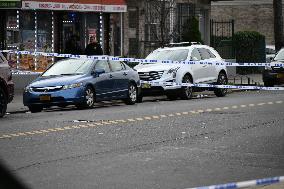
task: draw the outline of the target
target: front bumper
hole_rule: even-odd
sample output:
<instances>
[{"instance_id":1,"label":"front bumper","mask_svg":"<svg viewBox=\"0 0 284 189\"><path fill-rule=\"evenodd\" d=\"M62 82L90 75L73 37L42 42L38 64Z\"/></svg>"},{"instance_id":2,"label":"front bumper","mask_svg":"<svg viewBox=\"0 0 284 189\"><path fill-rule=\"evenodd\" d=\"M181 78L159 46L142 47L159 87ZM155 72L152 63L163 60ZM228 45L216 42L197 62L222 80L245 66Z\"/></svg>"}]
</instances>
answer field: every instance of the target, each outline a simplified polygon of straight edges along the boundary
<instances>
[{"instance_id":1,"label":"front bumper","mask_svg":"<svg viewBox=\"0 0 284 189\"><path fill-rule=\"evenodd\" d=\"M25 106L38 105L45 106L49 106L68 105L74 105L83 103L84 99L84 87L80 87L76 88L68 89L65 90L61 90L53 92L35 92L31 91L27 92L24 92L23 97L23 102ZM44 96L50 96L49 100L43 100L41 97Z\"/></svg>"},{"instance_id":2,"label":"front bumper","mask_svg":"<svg viewBox=\"0 0 284 189\"><path fill-rule=\"evenodd\" d=\"M264 70L262 75L264 83L265 82L272 82L276 84L283 84L284 82L284 71L281 71L277 72L279 71L269 70Z\"/></svg>"},{"instance_id":3,"label":"front bumper","mask_svg":"<svg viewBox=\"0 0 284 189\"><path fill-rule=\"evenodd\" d=\"M153 86L150 84L146 83L142 83L141 86L141 94L144 96L158 95L162 95L168 93L170 93L174 91L178 90L182 88L181 86L164 85L158 86ZM160 82L158 81L152 81L155 82ZM160 81L162 82L166 82L167 81ZM167 82L172 82L173 81L169 81Z\"/></svg>"}]
</instances>

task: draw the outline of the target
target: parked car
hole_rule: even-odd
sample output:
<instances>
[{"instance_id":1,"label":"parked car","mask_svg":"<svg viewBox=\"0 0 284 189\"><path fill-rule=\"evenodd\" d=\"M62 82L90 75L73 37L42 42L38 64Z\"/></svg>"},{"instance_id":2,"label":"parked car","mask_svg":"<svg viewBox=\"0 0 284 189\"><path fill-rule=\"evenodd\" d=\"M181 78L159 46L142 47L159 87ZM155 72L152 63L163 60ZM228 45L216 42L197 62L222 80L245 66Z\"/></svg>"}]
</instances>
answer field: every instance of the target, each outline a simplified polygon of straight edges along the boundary
<instances>
[{"instance_id":1,"label":"parked car","mask_svg":"<svg viewBox=\"0 0 284 189\"><path fill-rule=\"evenodd\" d=\"M93 107L94 103L98 101L119 99L123 99L128 104L133 104L135 103L140 92L140 82L138 73L124 63L116 61L81 59L66 59L58 62L53 65L34 81L26 87L23 96L24 105L28 107L31 112L40 112L44 107L57 106L63 107L70 104L75 105L79 108L89 108Z\"/></svg>"},{"instance_id":2,"label":"parked car","mask_svg":"<svg viewBox=\"0 0 284 189\"><path fill-rule=\"evenodd\" d=\"M268 87L272 87L277 84L284 84L284 69L283 67L271 66L266 66L264 71L263 72L262 77L263 75L263 81L265 86ZM284 48L277 53L275 57L272 61L271 63L279 63L283 64L284 62Z\"/></svg>"},{"instance_id":3,"label":"parked car","mask_svg":"<svg viewBox=\"0 0 284 189\"><path fill-rule=\"evenodd\" d=\"M181 64L149 63L141 63L134 67L138 72L141 81L165 82L188 83L192 83L199 84L203 83L210 84L217 84L224 85L228 83L226 66L204 65L198 64L194 65L188 64ZM146 59L162 60L183 61L187 60L190 61L224 62L216 50L206 45L183 43L176 43L174 44L170 44L170 47L159 48L148 55ZM166 94L169 99L176 99L179 97L182 99L190 99L192 95L193 89L192 87L171 86L152 86L147 83L142 85L142 94L139 98L139 101L142 101L142 96ZM219 97L222 97L226 95L227 91L226 89L214 89L215 94Z\"/></svg>"},{"instance_id":4,"label":"parked car","mask_svg":"<svg viewBox=\"0 0 284 189\"><path fill-rule=\"evenodd\" d=\"M275 47L274 45L266 45L266 50L265 48L266 54L266 62L268 63L272 61L275 56L276 52Z\"/></svg>"},{"instance_id":5,"label":"parked car","mask_svg":"<svg viewBox=\"0 0 284 189\"><path fill-rule=\"evenodd\" d=\"M7 108L7 104L9 103L13 100L14 94L14 84L12 80L12 74L9 66L7 61L3 55L4 54L0 53L0 117L3 117L6 113Z\"/></svg>"}]
</instances>

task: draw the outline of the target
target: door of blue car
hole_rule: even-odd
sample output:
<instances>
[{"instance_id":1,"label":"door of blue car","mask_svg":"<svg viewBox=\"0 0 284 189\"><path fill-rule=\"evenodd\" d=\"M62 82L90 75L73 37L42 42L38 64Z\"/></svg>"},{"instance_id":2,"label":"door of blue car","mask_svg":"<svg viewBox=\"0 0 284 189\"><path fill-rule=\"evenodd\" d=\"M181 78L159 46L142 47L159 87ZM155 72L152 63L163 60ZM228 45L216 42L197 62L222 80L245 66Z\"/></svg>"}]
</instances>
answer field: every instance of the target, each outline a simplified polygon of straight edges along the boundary
<instances>
[{"instance_id":1,"label":"door of blue car","mask_svg":"<svg viewBox=\"0 0 284 189\"><path fill-rule=\"evenodd\" d=\"M111 98L114 91L114 85L115 81L111 72L108 61L106 60L100 60L96 62L94 70L100 69L104 69L105 71L105 73L103 73L96 77L95 87L96 95L96 99L99 100L106 100Z\"/></svg>"},{"instance_id":2,"label":"door of blue car","mask_svg":"<svg viewBox=\"0 0 284 189\"><path fill-rule=\"evenodd\" d=\"M113 96L120 97L124 96L127 94L129 79L128 72L125 67L124 64L118 61L111 61L111 60L109 61L113 77L115 78L114 89L114 91Z\"/></svg>"}]
</instances>

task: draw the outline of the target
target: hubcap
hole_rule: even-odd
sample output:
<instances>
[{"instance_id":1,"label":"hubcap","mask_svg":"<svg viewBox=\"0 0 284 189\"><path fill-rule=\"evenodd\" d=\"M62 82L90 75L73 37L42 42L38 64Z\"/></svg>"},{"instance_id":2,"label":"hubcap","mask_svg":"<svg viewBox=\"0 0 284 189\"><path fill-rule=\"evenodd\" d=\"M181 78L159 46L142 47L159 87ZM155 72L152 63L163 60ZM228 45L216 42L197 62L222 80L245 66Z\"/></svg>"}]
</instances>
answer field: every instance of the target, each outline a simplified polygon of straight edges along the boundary
<instances>
[{"instance_id":1,"label":"hubcap","mask_svg":"<svg viewBox=\"0 0 284 189\"><path fill-rule=\"evenodd\" d=\"M190 97L192 92L192 87L189 87L189 86L185 88L185 93L187 97ZM184 82L185 83L191 84L191 83L190 79L186 78Z\"/></svg>"},{"instance_id":2,"label":"hubcap","mask_svg":"<svg viewBox=\"0 0 284 189\"><path fill-rule=\"evenodd\" d=\"M219 80L219 84L222 85L227 85L227 81L226 76L222 74L221 76L220 74ZM227 89L221 89L223 93L226 93L227 91Z\"/></svg>"},{"instance_id":3,"label":"hubcap","mask_svg":"<svg viewBox=\"0 0 284 189\"><path fill-rule=\"evenodd\" d=\"M86 92L86 103L89 107L93 106L94 100L94 94L92 90L91 89L87 89Z\"/></svg>"},{"instance_id":4,"label":"hubcap","mask_svg":"<svg viewBox=\"0 0 284 189\"><path fill-rule=\"evenodd\" d=\"M132 85L131 85L129 89L129 97L133 103L134 102L135 102L137 98L137 96L136 87Z\"/></svg>"}]
</instances>

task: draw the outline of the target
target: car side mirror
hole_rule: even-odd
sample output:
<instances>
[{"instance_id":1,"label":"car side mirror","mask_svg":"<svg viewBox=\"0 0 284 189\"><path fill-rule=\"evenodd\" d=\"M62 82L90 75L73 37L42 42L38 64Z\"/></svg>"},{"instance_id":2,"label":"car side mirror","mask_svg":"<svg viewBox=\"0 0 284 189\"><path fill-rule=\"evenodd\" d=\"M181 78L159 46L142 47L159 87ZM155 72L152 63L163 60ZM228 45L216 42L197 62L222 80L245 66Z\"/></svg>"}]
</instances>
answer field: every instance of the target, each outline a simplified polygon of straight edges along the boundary
<instances>
[{"instance_id":1,"label":"car side mirror","mask_svg":"<svg viewBox=\"0 0 284 189\"><path fill-rule=\"evenodd\" d=\"M94 77L98 77L102 74L107 72L103 69L96 69L92 71L91 73Z\"/></svg>"},{"instance_id":2,"label":"car side mirror","mask_svg":"<svg viewBox=\"0 0 284 189\"><path fill-rule=\"evenodd\" d=\"M92 75L96 77L98 77L102 74L106 72L105 71L104 69L94 69L96 70L92 71Z\"/></svg>"}]
</instances>

